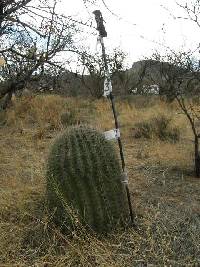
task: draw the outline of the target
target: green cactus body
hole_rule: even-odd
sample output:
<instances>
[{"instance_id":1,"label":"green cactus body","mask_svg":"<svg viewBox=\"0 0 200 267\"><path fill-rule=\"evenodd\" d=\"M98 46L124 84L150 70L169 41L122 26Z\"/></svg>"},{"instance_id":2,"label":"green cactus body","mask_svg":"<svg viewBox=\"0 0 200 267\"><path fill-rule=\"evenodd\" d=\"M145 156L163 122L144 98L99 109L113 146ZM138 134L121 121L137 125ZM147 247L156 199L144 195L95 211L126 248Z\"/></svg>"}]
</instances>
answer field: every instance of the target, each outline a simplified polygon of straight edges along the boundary
<instances>
[{"instance_id":1,"label":"green cactus body","mask_svg":"<svg viewBox=\"0 0 200 267\"><path fill-rule=\"evenodd\" d=\"M61 225L65 228L67 227L71 228L76 220L98 232L107 232L112 229L114 229L118 226L126 223L128 218L128 207L125 195L124 187L121 181L121 167L113 145L110 141L105 140L105 136L96 130L85 126L76 126L68 129L58 138L53 145L48 159L47 178L47 193L49 209L53 212L55 209L54 218L55 222Z\"/></svg>"}]
</instances>

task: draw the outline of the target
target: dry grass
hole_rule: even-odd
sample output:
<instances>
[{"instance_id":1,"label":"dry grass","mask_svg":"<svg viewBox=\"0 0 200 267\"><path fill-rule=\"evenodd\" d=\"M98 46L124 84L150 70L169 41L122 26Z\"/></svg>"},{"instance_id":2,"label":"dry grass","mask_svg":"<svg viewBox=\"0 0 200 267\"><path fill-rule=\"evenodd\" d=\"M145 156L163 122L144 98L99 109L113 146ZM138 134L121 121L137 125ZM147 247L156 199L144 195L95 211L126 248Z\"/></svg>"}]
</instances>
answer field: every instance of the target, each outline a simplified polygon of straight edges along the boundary
<instances>
[{"instance_id":1,"label":"dry grass","mask_svg":"<svg viewBox=\"0 0 200 267\"><path fill-rule=\"evenodd\" d=\"M129 173L131 195L136 216L136 227L110 234L106 237L98 237L81 229L77 229L70 237L63 236L51 221L51 215L47 213L45 201L45 163L49 147L54 137L65 127L73 123L91 123L104 131L113 128L113 119L109 104L106 99L95 101L86 99L70 98L63 98L51 95L52 96L30 96L15 100L6 115L7 123L0 127L0 179L1 185L0 192L0 266L44 266L84 266L107 266L111 267L154 266L200 266L200 180L193 177L193 145L190 140L192 135L184 116L180 114L175 104L169 106L157 100L151 100L151 105L144 99L125 99L116 101L125 149L126 160ZM167 114L173 116L174 122L182 130L180 142L173 144L155 139L149 140L141 139L137 140L132 137L132 129L135 123L149 118L158 114ZM67 118L63 123L61 115L67 113Z\"/></svg>"}]
</instances>

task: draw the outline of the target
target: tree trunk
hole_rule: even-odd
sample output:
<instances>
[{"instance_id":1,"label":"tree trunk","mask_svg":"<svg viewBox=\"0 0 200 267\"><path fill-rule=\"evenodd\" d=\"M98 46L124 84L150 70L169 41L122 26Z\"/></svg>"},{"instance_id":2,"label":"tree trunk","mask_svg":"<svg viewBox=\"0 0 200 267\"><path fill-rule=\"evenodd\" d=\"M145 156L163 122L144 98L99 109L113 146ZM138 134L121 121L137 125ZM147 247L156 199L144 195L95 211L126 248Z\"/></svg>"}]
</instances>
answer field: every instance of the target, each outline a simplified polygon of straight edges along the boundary
<instances>
[{"instance_id":1,"label":"tree trunk","mask_svg":"<svg viewBox=\"0 0 200 267\"><path fill-rule=\"evenodd\" d=\"M199 147L198 136L195 136L195 171L196 177L198 177L199 179L200 175L200 160Z\"/></svg>"}]
</instances>

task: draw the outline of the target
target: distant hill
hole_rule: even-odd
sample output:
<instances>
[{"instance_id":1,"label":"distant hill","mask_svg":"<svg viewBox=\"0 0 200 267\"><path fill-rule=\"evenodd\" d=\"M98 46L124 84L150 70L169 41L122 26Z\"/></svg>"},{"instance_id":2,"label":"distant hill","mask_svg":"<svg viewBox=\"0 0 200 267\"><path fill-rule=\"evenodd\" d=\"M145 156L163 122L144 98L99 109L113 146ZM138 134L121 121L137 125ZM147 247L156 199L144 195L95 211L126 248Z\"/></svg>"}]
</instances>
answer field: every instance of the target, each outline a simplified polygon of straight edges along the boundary
<instances>
[{"instance_id":1,"label":"distant hill","mask_svg":"<svg viewBox=\"0 0 200 267\"><path fill-rule=\"evenodd\" d=\"M154 93L165 94L165 92L171 90L170 85L171 82L181 82L186 84L188 81L195 80L196 87L200 88L199 84L200 78L200 74L198 73L192 73L185 69L173 65L167 62L162 62L149 59L151 60L143 60L135 62L130 69L114 73L112 79L113 90L116 95L123 95L133 93L141 94L146 93ZM103 87L104 81L103 77L93 77L89 75L82 75L68 71L66 71L58 76L45 75L42 77L35 77L28 86L34 90L44 92L49 90L63 95L76 96L80 95L86 96L90 95L100 97L103 93Z\"/></svg>"}]
</instances>

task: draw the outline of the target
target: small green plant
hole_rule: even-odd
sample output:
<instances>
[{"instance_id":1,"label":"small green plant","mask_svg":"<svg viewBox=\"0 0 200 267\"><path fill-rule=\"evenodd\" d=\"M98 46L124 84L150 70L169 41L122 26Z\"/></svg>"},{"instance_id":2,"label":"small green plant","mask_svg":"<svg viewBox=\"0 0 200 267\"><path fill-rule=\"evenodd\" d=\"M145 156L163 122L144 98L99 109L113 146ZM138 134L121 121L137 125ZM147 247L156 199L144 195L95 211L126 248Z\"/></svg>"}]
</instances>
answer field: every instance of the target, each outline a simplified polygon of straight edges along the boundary
<instances>
[{"instance_id":1,"label":"small green plant","mask_svg":"<svg viewBox=\"0 0 200 267\"><path fill-rule=\"evenodd\" d=\"M149 139L154 138L152 137L158 138L163 141L178 142L180 138L180 131L178 127L172 126L172 119L164 115L158 115L160 116L153 117L151 118L147 121L136 123L134 129L133 128L134 137L137 138L145 138Z\"/></svg>"},{"instance_id":2,"label":"small green plant","mask_svg":"<svg viewBox=\"0 0 200 267\"><path fill-rule=\"evenodd\" d=\"M54 221L64 229L76 227L77 222L88 226L95 231L100 232L107 232L127 222L128 214L128 208L123 185L121 181L121 169L118 158L112 143L106 140L104 136L96 130L86 126L75 126L69 128L56 140L51 149L48 161L47 172L47 194L49 211L54 212Z\"/></svg>"}]
</instances>

